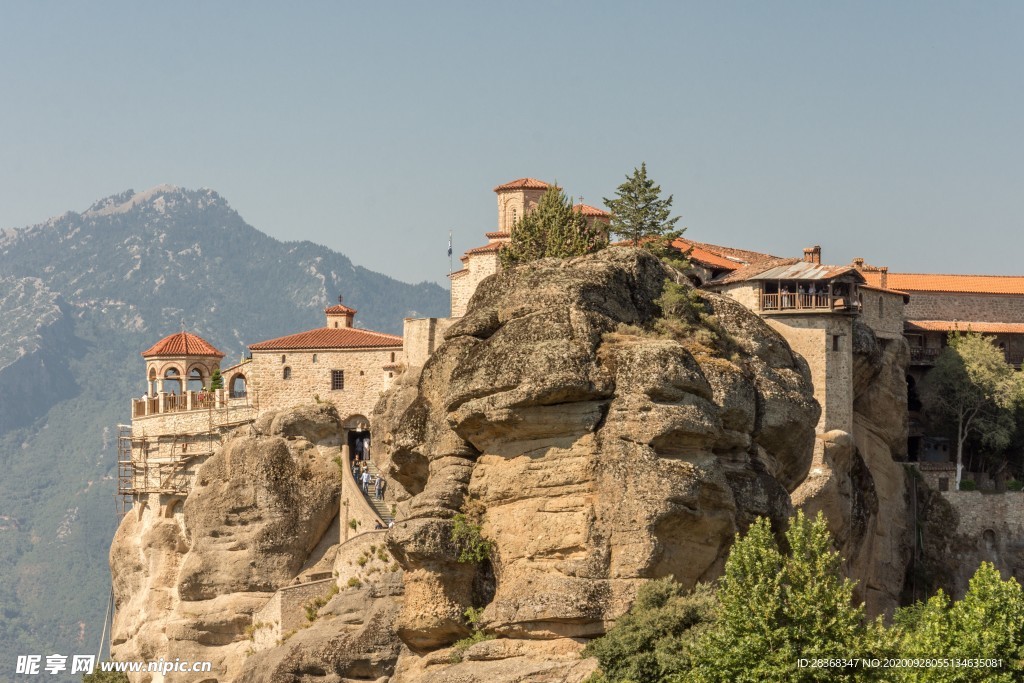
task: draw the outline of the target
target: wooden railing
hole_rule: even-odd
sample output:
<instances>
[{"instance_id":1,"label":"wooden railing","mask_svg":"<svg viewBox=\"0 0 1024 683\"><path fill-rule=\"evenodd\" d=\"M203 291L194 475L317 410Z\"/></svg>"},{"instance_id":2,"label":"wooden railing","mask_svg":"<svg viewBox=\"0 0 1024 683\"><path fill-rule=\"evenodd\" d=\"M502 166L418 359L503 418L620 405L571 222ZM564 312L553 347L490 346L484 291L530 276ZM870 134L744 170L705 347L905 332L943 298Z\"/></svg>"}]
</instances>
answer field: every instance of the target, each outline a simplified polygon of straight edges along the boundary
<instances>
[{"instance_id":1,"label":"wooden railing","mask_svg":"<svg viewBox=\"0 0 1024 683\"><path fill-rule=\"evenodd\" d=\"M135 399L131 400L131 413L133 418L141 418L146 416L176 412L242 407L249 406L250 403L246 392L229 392L225 390L212 391L191 391L184 394L164 394L160 396Z\"/></svg>"},{"instance_id":2,"label":"wooden railing","mask_svg":"<svg viewBox=\"0 0 1024 683\"><path fill-rule=\"evenodd\" d=\"M910 359L912 363L925 364L933 364L941 351L941 348L910 347Z\"/></svg>"},{"instance_id":3,"label":"wooden railing","mask_svg":"<svg viewBox=\"0 0 1024 683\"><path fill-rule=\"evenodd\" d=\"M826 293L765 293L761 295L761 310L830 310L838 308L848 308L845 299L833 297Z\"/></svg>"}]
</instances>

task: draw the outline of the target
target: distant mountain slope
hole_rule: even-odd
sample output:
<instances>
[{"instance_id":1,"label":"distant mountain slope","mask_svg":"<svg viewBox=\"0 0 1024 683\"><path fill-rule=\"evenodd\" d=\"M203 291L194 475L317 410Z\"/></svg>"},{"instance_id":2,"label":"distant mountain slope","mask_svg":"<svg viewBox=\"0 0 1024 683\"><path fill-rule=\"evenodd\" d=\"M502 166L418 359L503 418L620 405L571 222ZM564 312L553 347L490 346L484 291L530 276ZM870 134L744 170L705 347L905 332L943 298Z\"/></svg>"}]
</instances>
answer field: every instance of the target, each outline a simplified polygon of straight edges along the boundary
<instances>
[{"instance_id":1,"label":"distant mountain slope","mask_svg":"<svg viewBox=\"0 0 1024 683\"><path fill-rule=\"evenodd\" d=\"M323 324L322 309L342 293L346 304L358 309L356 325L400 335L403 317L447 314L449 293L433 284L410 285L354 265L344 255L308 242L282 243L249 226L216 192L163 186L139 193L128 191L99 201L83 213L70 212L37 225L0 234L0 465L5 469L0 481L0 651L39 654L95 651L107 592L107 552L114 527L115 426L128 419L128 397L144 392L144 366L138 352L184 324L218 346L233 362L248 344Z\"/></svg>"}]
</instances>

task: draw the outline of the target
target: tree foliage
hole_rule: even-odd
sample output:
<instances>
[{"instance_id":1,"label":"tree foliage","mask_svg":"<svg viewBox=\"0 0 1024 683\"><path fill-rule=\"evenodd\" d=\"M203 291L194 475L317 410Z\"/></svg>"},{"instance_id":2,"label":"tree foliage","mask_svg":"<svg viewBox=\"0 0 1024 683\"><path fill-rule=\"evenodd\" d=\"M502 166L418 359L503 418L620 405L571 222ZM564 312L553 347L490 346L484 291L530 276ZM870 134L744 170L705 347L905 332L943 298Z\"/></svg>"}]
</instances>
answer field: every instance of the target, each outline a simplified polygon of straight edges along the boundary
<instances>
[{"instance_id":1,"label":"tree foliage","mask_svg":"<svg viewBox=\"0 0 1024 683\"><path fill-rule=\"evenodd\" d=\"M798 511L785 535L788 553L779 549L767 520L759 518L745 537L736 539L717 592L721 606L718 623L702 638L690 680L705 682L719 681L782 682L821 680L822 671L797 665L800 659L848 657L853 653L874 657L883 646L884 630L878 622L865 622L862 606L853 605L853 582L841 575L841 558L835 550L822 513L812 522ZM871 679L862 670L857 679Z\"/></svg>"},{"instance_id":2,"label":"tree foliage","mask_svg":"<svg viewBox=\"0 0 1024 683\"><path fill-rule=\"evenodd\" d=\"M639 591L632 608L605 637L592 641L584 651L584 656L592 656L598 659L602 673L592 683L663 681L668 677L684 674L690 668L694 649L700 636L713 621L717 603L713 589L708 584L699 584L691 594L685 594L681 585L670 577L648 582Z\"/></svg>"},{"instance_id":3,"label":"tree foliage","mask_svg":"<svg viewBox=\"0 0 1024 683\"><path fill-rule=\"evenodd\" d=\"M670 217L673 195L661 199L661 187L647 177L646 166L643 162L616 190L616 198L612 199L605 198L604 201L611 214L610 230L621 239L631 242L633 246L643 245L656 250L663 249L666 243L683 233L674 229L679 217Z\"/></svg>"},{"instance_id":4,"label":"tree foliage","mask_svg":"<svg viewBox=\"0 0 1024 683\"><path fill-rule=\"evenodd\" d=\"M600 224L590 222L579 212L575 210L571 201L559 187L552 186L542 196L536 208L528 213L512 227L510 242L500 251L501 265L508 266L547 257L565 258L594 252L608 245L607 235Z\"/></svg>"},{"instance_id":5,"label":"tree foliage","mask_svg":"<svg viewBox=\"0 0 1024 683\"><path fill-rule=\"evenodd\" d=\"M935 366L924 378L920 392L925 411L935 423L949 425L955 439L957 455L956 483L959 488L963 459L964 446L970 437L976 437L984 448L997 453L1003 451L1010 443L1015 431L1014 409L1022 400L1024 389L1021 378L1006 361L1002 351L995 347L993 340L978 333L950 333L948 345L938 357Z\"/></svg>"},{"instance_id":6,"label":"tree foliage","mask_svg":"<svg viewBox=\"0 0 1024 683\"><path fill-rule=\"evenodd\" d=\"M223 388L223 377L219 369L215 368L211 374L210 389L211 391L215 391L219 389Z\"/></svg>"},{"instance_id":7,"label":"tree foliage","mask_svg":"<svg viewBox=\"0 0 1024 683\"><path fill-rule=\"evenodd\" d=\"M969 589L962 600L952 603L941 590L928 601L898 611L894 620L896 629L900 634L900 657L924 659L998 660L1003 663L999 666L973 667L944 667L923 671L904 670L902 679L910 681L922 680L943 682L990 681L997 683L1024 680L1024 592L1015 579L1002 580L998 571L992 564L984 562L969 581Z\"/></svg>"}]
</instances>

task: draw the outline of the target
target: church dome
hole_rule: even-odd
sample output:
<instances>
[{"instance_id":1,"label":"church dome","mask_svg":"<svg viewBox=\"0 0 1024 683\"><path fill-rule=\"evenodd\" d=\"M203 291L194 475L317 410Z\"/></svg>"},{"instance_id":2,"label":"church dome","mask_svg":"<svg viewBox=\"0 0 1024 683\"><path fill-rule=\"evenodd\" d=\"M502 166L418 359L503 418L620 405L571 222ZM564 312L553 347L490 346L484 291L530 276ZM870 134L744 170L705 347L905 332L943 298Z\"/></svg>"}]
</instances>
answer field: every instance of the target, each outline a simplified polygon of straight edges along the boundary
<instances>
[{"instance_id":1,"label":"church dome","mask_svg":"<svg viewBox=\"0 0 1024 683\"><path fill-rule=\"evenodd\" d=\"M204 339L192 333L183 331L169 335L162 339L141 354L144 357L171 356L175 357L188 356L201 356L223 358L225 355Z\"/></svg>"}]
</instances>

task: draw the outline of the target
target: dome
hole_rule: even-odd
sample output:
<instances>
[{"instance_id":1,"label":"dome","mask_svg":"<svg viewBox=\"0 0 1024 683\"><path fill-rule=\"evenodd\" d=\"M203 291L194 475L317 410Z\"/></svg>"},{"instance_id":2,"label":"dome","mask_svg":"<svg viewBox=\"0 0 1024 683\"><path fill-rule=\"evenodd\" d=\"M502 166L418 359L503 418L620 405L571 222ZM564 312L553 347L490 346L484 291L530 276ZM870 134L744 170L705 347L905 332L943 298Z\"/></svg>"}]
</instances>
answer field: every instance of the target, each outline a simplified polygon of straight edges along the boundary
<instances>
[{"instance_id":1,"label":"dome","mask_svg":"<svg viewBox=\"0 0 1024 683\"><path fill-rule=\"evenodd\" d=\"M223 358L225 355L204 339L192 333L182 331L168 336L162 339L141 354L144 357L171 356L175 357L188 356L201 356Z\"/></svg>"}]
</instances>

